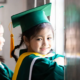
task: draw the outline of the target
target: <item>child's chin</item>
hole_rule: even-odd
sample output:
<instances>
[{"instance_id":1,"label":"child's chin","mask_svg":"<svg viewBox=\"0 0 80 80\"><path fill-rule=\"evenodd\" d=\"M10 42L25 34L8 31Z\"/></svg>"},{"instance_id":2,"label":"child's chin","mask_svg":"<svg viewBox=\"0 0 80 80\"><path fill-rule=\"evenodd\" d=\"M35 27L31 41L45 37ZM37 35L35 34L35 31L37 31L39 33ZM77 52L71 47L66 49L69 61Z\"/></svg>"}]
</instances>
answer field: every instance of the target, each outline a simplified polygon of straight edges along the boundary
<instances>
[{"instance_id":1,"label":"child's chin","mask_svg":"<svg viewBox=\"0 0 80 80\"><path fill-rule=\"evenodd\" d=\"M43 55L46 55L48 52L44 53L40 53Z\"/></svg>"}]
</instances>

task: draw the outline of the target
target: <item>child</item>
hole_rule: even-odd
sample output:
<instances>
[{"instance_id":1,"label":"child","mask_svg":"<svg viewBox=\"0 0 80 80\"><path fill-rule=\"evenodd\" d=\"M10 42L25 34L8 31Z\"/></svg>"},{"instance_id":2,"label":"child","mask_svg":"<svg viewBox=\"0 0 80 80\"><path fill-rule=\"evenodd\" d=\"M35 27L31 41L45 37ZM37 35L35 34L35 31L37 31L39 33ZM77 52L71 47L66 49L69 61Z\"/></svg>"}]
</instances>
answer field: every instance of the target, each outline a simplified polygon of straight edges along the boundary
<instances>
[{"instance_id":1,"label":"child","mask_svg":"<svg viewBox=\"0 0 80 80\"><path fill-rule=\"evenodd\" d=\"M11 80L13 75L13 73L4 63L3 64L4 60L0 55L0 80ZM4 44L5 40L3 37L4 29L2 25L0 23L0 51L1 51ZM2 63L2 61L3 61L3 62Z\"/></svg>"},{"instance_id":2,"label":"child","mask_svg":"<svg viewBox=\"0 0 80 80\"><path fill-rule=\"evenodd\" d=\"M16 26L21 25L22 33L21 41L20 45L16 46L12 53L12 57L13 55L14 57L17 62L14 73L12 80L64 80L64 69L63 69L64 67L57 62L60 62L56 60L56 58L61 59L62 59L61 57L63 57L62 55L58 55L53 52L51 52L52 50L53 40L54 32L50 23L48 19L47 18L50 14L51 7L51 3L48 3L48 4L37 7L29 10L12 16L11 18L12 18L13 27L18 27ZM22 43L26 43L25 44L27 48L28 49L22 50L21 49L20 57L18 58L18 62L16 56L14 54L15 49L19 48L22 44ZM57 58L59 57L61 58Z\"/></svg>"}]
</instances>

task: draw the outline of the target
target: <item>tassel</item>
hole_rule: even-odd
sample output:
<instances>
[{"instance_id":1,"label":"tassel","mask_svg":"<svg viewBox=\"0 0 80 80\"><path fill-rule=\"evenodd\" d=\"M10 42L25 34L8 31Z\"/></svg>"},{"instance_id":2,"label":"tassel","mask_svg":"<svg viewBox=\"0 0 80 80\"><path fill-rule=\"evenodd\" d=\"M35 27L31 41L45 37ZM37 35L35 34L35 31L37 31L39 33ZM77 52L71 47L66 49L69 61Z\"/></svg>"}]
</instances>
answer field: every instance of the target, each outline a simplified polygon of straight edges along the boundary
<instances>
[{"instance_id":1,"label":"tassel","mask_svg":"<svg viewBox=\"0 0 80 80\"><path fill-rule=\"evenodd\" d=\"M11 52L14 50L14 40L13 36L15 35L11 34L10 37L11 37L10 42L10 58L12 58Z\"/></svg>"},{"instance_id":2,"label":"tassel","mask_svg":"<svg viewBox=\"0 0 80 80\"><path fill-rule=\"evenodd\" d=\"M9 28L10 34L11 32L10 39L10 58L12 58L11 52L13 51L15 47L14 46L14 35L12 33L12 27L11 25L11 31L9 26ZM11 22L9 25L10 27Z\"/></svg>"}]
</instances>

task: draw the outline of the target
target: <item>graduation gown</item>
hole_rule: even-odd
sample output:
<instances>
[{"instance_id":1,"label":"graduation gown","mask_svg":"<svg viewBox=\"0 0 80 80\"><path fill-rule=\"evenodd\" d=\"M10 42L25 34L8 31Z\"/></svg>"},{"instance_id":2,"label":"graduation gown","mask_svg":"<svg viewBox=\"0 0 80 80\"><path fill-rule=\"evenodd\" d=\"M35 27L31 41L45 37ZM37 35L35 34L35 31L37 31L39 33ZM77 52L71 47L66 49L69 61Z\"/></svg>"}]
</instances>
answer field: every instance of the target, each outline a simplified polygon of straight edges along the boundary
<instances>
[{"instance_id":1,"label":"graduation gown","mask_svg":"<svg viewBox=\"0 0 80 80\"><path fill-rule=\"evenodd\" d=\"M8 68L5 64L1 62L0 65L1 63L0 68L0 80L12 80L13 72L13 71Z\"/></svg>"},{"instance_id":2,"label":"graduation gown","mask_svg":"<svg viewBox=\"0 0 80 80\"><path fill-rule=\"evenodd\" d=\"M32 72L31 80L64 80L64 66L60 66L55 62L53 62L53 60L59 57L63 57L64 59L64 56L62 55L57 54L53 53L50 54L46 56L44 55L39 54L39 53L30 52L26 52L22 54L21 55L18 60L15 68L14 74L12 80L29 80L29 78L30 66L33 59L37 57L41 57L35 61L37 62L35 62L33 67Z\"/></svg>"}]
</instances>

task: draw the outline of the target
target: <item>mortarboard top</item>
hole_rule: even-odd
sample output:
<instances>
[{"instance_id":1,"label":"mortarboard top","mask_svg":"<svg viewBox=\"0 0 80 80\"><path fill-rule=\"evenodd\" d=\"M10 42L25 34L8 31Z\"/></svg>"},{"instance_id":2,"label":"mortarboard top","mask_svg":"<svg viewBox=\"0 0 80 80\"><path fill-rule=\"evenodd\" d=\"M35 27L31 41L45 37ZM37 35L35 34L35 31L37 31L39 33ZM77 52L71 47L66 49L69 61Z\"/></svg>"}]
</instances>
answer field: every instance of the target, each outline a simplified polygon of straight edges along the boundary
<instances>
[{"instance_id":1,"label":"mortarboard top","mask_svg":"<svg viewBox=\"0 0 80 80\"><path fill-rule=\"evenodd\" d=\"M48 22L49 24L49 19L48 21L47 16L50 16L51 8L51 3L46 4L41 6L39 6L35 8L30 9L26 11L16 14L12 16L11 16L13 27L14 28L20 25L22 30L22 32L23 32L41 23Z\"/></svg>"}]
</instances>

